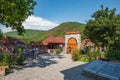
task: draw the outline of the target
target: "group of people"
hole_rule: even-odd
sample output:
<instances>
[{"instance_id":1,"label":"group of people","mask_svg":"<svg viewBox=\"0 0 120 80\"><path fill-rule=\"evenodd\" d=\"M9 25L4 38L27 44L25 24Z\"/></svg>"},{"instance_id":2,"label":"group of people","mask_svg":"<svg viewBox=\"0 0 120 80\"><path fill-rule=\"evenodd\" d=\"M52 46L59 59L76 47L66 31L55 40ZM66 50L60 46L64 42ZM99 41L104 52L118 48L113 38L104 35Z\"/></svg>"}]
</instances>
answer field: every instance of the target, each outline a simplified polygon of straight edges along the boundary
<instances>
[{"instance_id":1,"label":"group of people","mask_svg":"<svg viewBox=\"0 0 120 80\"><path fill-rule=\"evenodd\" d=\"M24 57L37 58L38 57L39 49L36 47L30 48L32 47L26 47L28 48L23 48L22 53L26 56Z\"/></svg>"}]
</instances>

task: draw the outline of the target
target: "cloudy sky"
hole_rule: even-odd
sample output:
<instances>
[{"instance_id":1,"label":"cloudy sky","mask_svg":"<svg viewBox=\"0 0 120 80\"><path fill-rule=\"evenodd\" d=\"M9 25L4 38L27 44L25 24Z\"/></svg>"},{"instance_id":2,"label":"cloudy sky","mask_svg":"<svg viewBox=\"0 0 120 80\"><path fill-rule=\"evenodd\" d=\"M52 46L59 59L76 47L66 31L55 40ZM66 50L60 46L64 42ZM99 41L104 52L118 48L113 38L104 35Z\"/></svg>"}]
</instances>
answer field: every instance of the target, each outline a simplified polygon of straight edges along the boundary
<instances>
[{"instance_id":1,"label":"cloudy sky","mask_svg":"<svg viewBox=\"0 0 120 80\"><path fill-rule=\"evenodd\" d=\"M53 22L52 22L48 20L41 18L43 17L34 16L36 15L32 15L28 17L25 21L24 23L23 21L23 27L24 25L25 29L29 29L42 30L48 30L53 28L58 25L60 24ZM7 32L12 31L11 28L7 28L3 25L0 24L0 27L4 33Z\"/></svg>"},{"instance_id":2,"label":"cloudy sky","mask_svg":"<svg viewBox=\"0 0 120 80\"><path fill-rule=\"evenodd\" d=\"M120 0L34 0L38 3L37 4L35 7L34 11L34 15L29 16L23 24L26 30L27 29L31 29L44 30L48 30L64 22L66 22L70 21L75 22L86 23L87 20L91 19L91 15L97 10L100 9L100 5L104 5L105 7L109 7L111 9L116 8L117 10L116 12L117 14L120 13ZM6 28L2 25L0 23L0 27L4 33L5 32L11 31L11 29L10 28Z\"/></svg>"}]
</instances>

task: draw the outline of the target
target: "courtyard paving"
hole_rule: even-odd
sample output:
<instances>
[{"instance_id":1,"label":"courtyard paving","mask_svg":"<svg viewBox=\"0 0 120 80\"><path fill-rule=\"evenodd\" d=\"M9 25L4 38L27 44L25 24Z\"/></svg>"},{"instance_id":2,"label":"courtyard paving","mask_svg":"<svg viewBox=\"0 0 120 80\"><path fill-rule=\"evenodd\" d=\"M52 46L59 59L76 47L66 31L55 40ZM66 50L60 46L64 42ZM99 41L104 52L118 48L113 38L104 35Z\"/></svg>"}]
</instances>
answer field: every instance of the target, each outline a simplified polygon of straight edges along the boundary
<instances>
[{"instance_id":1,"label":"courtyard paving","mask_svg":"<svg viewBox=\"0 0 120 80\"><path fill-rule=\"evenodd\" d=\"M51 54L45 53L47 54L40 54L38 58L39 59L30 59L30 58L27 60L26 61L27 64L24 66L17 68L13 69L14 72L6 75L7 76L0 77L0 80L95 80L94 78L86 76L83 73L82 75L82 70L86 64L86 63L78 61L74 62L73 60L72 62L71 55L69 54L61 54L57 55L55 54Z\"/></svg>"}]
</instances>

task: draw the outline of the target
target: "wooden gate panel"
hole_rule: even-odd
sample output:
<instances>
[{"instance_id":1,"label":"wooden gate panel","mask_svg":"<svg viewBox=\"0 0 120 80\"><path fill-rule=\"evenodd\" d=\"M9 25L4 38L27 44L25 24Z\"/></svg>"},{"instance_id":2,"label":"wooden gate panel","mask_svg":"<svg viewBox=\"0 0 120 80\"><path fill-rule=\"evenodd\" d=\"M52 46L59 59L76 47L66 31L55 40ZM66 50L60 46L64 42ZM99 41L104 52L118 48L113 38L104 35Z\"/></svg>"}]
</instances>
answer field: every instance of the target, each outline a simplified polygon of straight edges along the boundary
<instances>
[{"instance_id":1,"label":"wooden gate panel","mask_svg":"<svg viewBox=\"0 0 120 80\"><path fill-rule=\"evenodd\" d=\"M78 47L77 40L74 38L70 38L68 41L67 46L67 50L66 48L67 52L67 53L71 53L73 51L78 49Z\"/></svg>"}]
</instances>

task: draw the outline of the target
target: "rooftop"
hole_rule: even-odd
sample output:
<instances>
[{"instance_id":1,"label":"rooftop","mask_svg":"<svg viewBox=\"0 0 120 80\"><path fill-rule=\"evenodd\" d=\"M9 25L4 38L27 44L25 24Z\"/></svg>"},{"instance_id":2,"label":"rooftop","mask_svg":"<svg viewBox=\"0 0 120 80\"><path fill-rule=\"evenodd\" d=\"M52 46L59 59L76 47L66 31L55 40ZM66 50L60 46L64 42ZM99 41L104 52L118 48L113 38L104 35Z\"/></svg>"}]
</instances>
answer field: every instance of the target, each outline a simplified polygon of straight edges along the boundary
<instances>
[{"instance_id":1,"label":"rooftop","mask_svg":"<svg viewBox=\"0 0 120 80\"><path fill-rule=\"evenodd\" d=\"M44 43L42 44L46 44L46 45L50 43L51 43L64 44L65 42L63 38L61 37L55 37L51 35L52 36L50 36L42 42Z\"/></svg>"},{"instance_id":2,"label":"rooftop","mask_svg":"<svg viewBox=\"0 0 120 80\"><path fill-rule=\"evenodd\" d=\"M80 34L80 32L78 31L74 32L66 32L66 35L73 34Z\"/></svg>"}]
</instances>

